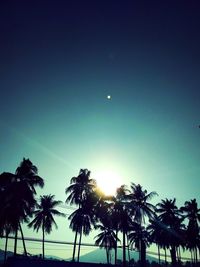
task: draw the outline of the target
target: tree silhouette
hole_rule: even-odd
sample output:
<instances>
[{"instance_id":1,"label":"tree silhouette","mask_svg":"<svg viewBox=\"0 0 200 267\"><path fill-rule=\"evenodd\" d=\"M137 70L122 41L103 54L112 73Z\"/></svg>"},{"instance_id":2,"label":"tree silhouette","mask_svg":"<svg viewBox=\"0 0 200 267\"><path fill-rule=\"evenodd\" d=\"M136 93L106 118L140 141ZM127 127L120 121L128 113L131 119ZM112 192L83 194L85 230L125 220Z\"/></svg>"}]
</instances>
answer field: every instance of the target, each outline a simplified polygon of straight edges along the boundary
<instances>
[{"instance_id":1,"label":"tree silhouette","mask_svg":"<svg viewBox=\"0 0 200 267\"><path fill-rule=\"evenodd\" d=\"M129 239L131 245L133 246L134 243L135 247L139 252L139 257L141 264L141 266L144 266L146 263L146 247L149 246L149 242L150 238L149 237L149 233L147 229L139 224L133 222L129 229L128 239Z\"/></svg>"},{"instance_id":2,"label":"tree silhouette","mask_svg":"<svg viewBox=\"0 0 200 267\"><path fill-rule=\"evenodd\" d=\"M180 231L182 227L181 223L183 219L181 218L180 217L180 212L176 205L176 201L175 197L172 201L172 199L161 200L161 202L157 204L157 210L158 214L160 214L158 217L160 220L162 224L163 229L165 229L165 232L168 239L168 243L170 247L170 251L171 255L172 265L176 265L177 262L176 249L180 244L181 239L182 239Z\"/></svg>"},{"instance_id":3,"label":"tree silhouette","mask_svg":"<svg viewBox=\"0 0 200 267\"><path fill-rule=\"evenodd\" d=\"M160 258L160 249L161 247L165 248L165 243L163 239L164 238L163 234L163 230L161 224L161 223L158 218L155 218L150 220L150 223L147 227L148 232L149 230L149 238L151 243L155 243L157 245L158 249L158 256L159 264L161 263ZM166 262L166 259L165 260Z\"/></svg>"},{"instance_id":4,"label":"tree silhouette","mask_svg":"<svg viewBox=\"0 0 200 267\"><path fill-rule=\"evenodd\" d=\"M26 249L22 230L21 223L28 222L28 218L31 214L35 204L36 203L34 197L33 193L24 180L19 180L16 175L9 173L2 173L1 176L1 184L3 184L1 191L1 208L0 212L1 216L1 224L6 230L8 235L10 230L15 233L14 252L15 256L17 252L17 241L18 229L21 232L24 249L24 253L26 254Z\"/></svg>"},{"instance_id":5,"label":"tree silhouette","mask_svg":"<svg viewBox=\"0 0 200 267\"><path fill-rule=\"evenodd\" d=\"M94 207L96 203L92 193L91 194L87 196L88 197L84 199L78 209L77 209L69 216L70 224L70 228L77 233L79 233L79 240L78 255L77 260L79 263L80 251L81 243L83 234L87 236L90 232L92 230L92 226L96 226L95 225L97 221L97 218Z\"/></svg>"},{"instance_id":6,"label":"tree silhouette","mask_svg":"<svg viewBox=\"0 0 200 267\"><path fill-rule=\"evenodd\" d=\"M186 201L184 207L181 207L181 211L184 215L184 217L188 219L188 223L186 231L187 249L188 247L191 251L191 254L193 254L193 261L196 262L198 261L198 257L197 252L199 245L199 232L200 214L200 210L196 201L196 199L193 199L189 201Z\"/></svg>"},{"instance_id":7,"label":"tree silhouette","mask_svg":"<svg viewBox=\"0 0 200 267\"><path fill-rule=\"evenodd\" d=\"M139 233L138 232L138 237L143 233L145 232L143 225L145 225L145 218L149 219L154 218L155 214L155 206L149 202L157 193L156 192L152 192L148 193L147 190L143 190L141 185L139 184L137 185L133 183L131 183L131 188L130 193L127 197L130 202L129 204L130 208L130 212L132 219L133 222L139 225L139 226L135 228L138 229ZM146 262L146 254L145 256L146 250L146 246L147 242L144 242L141 238L140 246L138 247L142 266L144 266Z\"/></svg>"},{"instance_id":8,"label":"tree silhouette","mask_svg":"<svg viewBox=\"0 0 200 267\"><path fill-rule=\"evenodd\" d=\"M75 261L75 256L78 232L80 235L78 254L78 262L79 260L80 249L82 234L82 225L84 225L84 221L82 217L81 219L81 213L84 218L85 209L85 205L86 207L88 202L88 197L90 197L90 201L92 200L91 195L95 190L96 186L96 183L94 179L90 178L90 176L91 172L87 169L81 169L78 176L76 177L72 177L70 181L70 186L66 188L65 192L68 196L67 195L66 203L70 203L70 205L74 205L72 204L78 205L78 209L74 214L73 212L69 218L71 220L73 219L70 224L70 228L75 232L75 235L73 253L72 260ZM79 217L81 223L78 223L77 219L75 219ZM90 208L92 208L93 209L94 208L90 206ZM86 233L87 236L87 230L85 233ZM90 210L89 213L91 212Z\"/></svg>"},{"instance_id":9,"label":"tree silhouette","mask_svg":"<svg viewBox=\"0 0 200 267\"><path fill-rule=\"evenodd\" d=\"M42 241L43 239L42 246L42 250L43 260L45 255L44 246L45 233L49 235L52 230L53 224L57 229L57 225L54 219L54 216L61 216L65 217L65 215L57 210L55 208L63 202L55 200L54 199L55 195L42 195L44 196L40 196L40 200L38 205L37 203L37 208L38 209L33 212L35 217L28 226L31 227L38 232L39 229L42 228Z\"/></svg>"},{"instance_id":10,"label":"tree silhouette","mask_svg":"<svg viewBox=\"0 0 200 267\"><path fill-rule=\"evenodd\" d=\"M142 224L145 224L145 218L153 218L155 214L155 206L152 204L147 201L149 201L155 196L158 194L156 192L152 192L148 193L147 190L143 190L141 185L139 184L137 185L133 183L131 183L131 191L129 195L128 194L128 198L130 201L131 214L133 218L133 221L137 223L142 226Z\"/></svg>"},{"instance_id":11,"label":"tree silhouette","mask_svg":"<svg viewBox=\"0 0 200 267\"><path fill-rule=\"evenodd\" d=\"M100 248L105 248L106 252L107 263L110 264L111 262L111 256L110 254L111 250L116 248L117 244L117 240L119 240L116 235L113 228L112 227L112 223L107 221L107 225L98 224L96 227L97 230L98 228L101 232L97 235L95 236L96 242L95 240L95 245L99 245Z\"/></svg>"},{"instance_id":12,"label":"tree silhouette","mask_svg":"<svg viewBox=\"0 0 200 267\"><path fill-rule=\"evenodd\" d=\"M32 162L28 159L23 158L23 160L20 164L20 165L16 170L15 175L17 180L22 181L24 181L34 194L36 194L36 192L35 187L38 186L41 188L43 188L44 184L44 180L39 176L38 175L38 170L36 166L32 164Z\"/></svg>"},{"instance_id":13,"label":"tree silhouette","mask_svg":"<svg viewBox=\"0 0 200 267\"><path fill-rule=\"evenodd\" d=\"M118 230L120 230L122 233L122 237L123 243L122 241L123 251L123 266L126 266L126 241L127 233L129 229L129 225L131 224L131 219L129 211L129 208L126 196L128 191L125 185L123 185L117 189L116 195L117 196L113 197L113 205L112 212L113 220L116 220L117 222L116 224L115 222L116 232L116 238ZM115 263L117 260L117 254L116 252L115 259Z\"/></svg>"}]
</instances>

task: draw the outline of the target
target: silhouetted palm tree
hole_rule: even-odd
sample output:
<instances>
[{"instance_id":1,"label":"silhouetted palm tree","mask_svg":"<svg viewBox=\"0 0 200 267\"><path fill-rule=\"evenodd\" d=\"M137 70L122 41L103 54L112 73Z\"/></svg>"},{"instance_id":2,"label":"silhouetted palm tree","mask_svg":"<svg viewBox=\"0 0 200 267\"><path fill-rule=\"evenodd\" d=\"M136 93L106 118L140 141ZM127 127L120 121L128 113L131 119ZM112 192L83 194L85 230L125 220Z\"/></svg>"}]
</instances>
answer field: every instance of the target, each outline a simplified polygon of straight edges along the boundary
<instances>
[{"instance_id":1,"label":"silhouetted palm tree","mask_svg":"<svg viewBox=\"0 0 200 267\"><path fill-rule=\"evenodd\" d=\"M138 251L139 251L139 259L141 263L141 266L145 266L146 262L146 247L149 246L149 242L150 238L149 237L149 233L147 229L139 224L133 222L129 229L129 231L128 238L131 245L133 248L133 244Z\"/></svg>"},{"instance_id":2,"label":"silhouetted palm tree","mask_svg":"<svg viewBox=\"0 0 200 267\"><path fill-rule=\"evenodd\" d=\"M26 254L26 249L22 230L21 223L28 222L28 217L30 216L35 204L35 200L32 192L25 181L21 181L17 179L15 175L10 173L2 173L1 176L1 184L3 184L0 195L1 205L0 213L1 217L1 224L6 230L10 229L10 231L15 232L14 255L16 255L17 249L17 239L18 229L21 232L24 249L24 253Z\"/></svg>"},{"instance_id":3,"label":"silhouetted palm tree","mask_svg":"<svg viewBox=\"0 0 200 267\"><path fill-rule=\"evenodd\" d=\"M91 193L95 191L96 185L96 183L94 179L90 178L90 176L91 172L87 169L81 169L78 176L76 177L72 177L70 181L70 186L66 188L65 192L68 196L67 195L66 203L70 203L70 205L74 205L72 204L78 205L78 209L80 209L83 203L87 199L90 194L91 197ZM82 232L82 231L78 224L74 223L72 223L70 227L75 233L74 245L73 252L72 260L74 261L75 259L76 246L77 242L78 233ZM68 218L71 218L75 215L71 215L73 216ZM80 241L79 243L79 249L80 247ZM80 248L78 251L79 251L80 254Z\"/></svg>"},{"instance_id":4,"label":"silhouetted palm tree","mask_svg":"<svg viewBox=\"0 0 200 267\"><path fill-rule=\"evenodd\" d=\"M200 222L200 210L198 207L198 205L196 199L191 199L193 200L187 201L185 202L185 206L180 208L182 209L181 210L184 215L184 217L188 219L188 223L186 233L186 238L187 242L186 246L191 250L191 253L195 256L193 257L192 257L194 262L196 262L198 261L198 257L197 253L199 242L199 225L198 225Z\"/></svg>"},{"instance_id":5,"label":"silhouetted palm tree","mask_svg":"<svg viewBox=\"0 0 200 267\"><path fill-rule=\"evenodd\" d=\"M133 218L133 221L141 225L145 224L145 218L153 218L155 214L155 206L149 202L153 197L157 195L157 193L156 192L152 192L148 193L147 190L143 190L141 185L139 184L137 185L133 183L131 183L131 191L129 195L128 194L128 198L130 201L131 214Z\"/></svg>"},{"instance_id":6,"label":"silhouetted palm tree","mask_svg":"<svg viewBox=\"0 0 200 267\"><path fill-rule=\"evenodd\" d=\"M122 185L122 186L118 188L116 192L116 196L112 198L113 204L113 206L111 210L111 214L113 222L115 222L114 226L116 231L116 237L118 237L118 231L121 231L122 233L122 237L123 243L122 241L123 251L123 266L126 266L126 238L130 223L131 223L131 220L129 212L129 208L126 196L127 196L128 190L125 185ZM117 247L116 245L115 260L115 264L117 260Z\"/></svg>"},{"instance_id":7,"label":"silhouetted palm tree","mask_svg":"<svg viewBox=\"0 0 200 267\"><path fill-rule=\"evenodd\" d=\"M158 218L154 218L149 221L150 223L147 227L148 232L149 230L149 238L151 243L155 243L157 246L158 250L158 254L159 264L161 263L160 258L160 248L163 247L164 247L163 240L163 231L161 223Z\"/></svg>"},{"instance_id":8,"label":"silhouetted palm tree","mask_svg":"<svg viewBox=\"0 0 200 267\"><path fill-rule=\"evenodd\" d=\"M23 158L23 160L20 164L20 165L16 170L15 175L17 180L26 182L28 186L29 186L33 193L33 194L37 194L36 193L35 187L38 186L41 188L43 188L44 184L44 180L39 176L38 175L38 170L36 166L28 159Z\"/></svg>"},{"instance_id":9,"label":"silhouetted palm tree","mask_svg":"<svg viewBox=\"0 0 200 267\"><path fill-rule=\"evenodd\" d=\"M57 225L54 219L54 216L64 216L62 217L66 216L55 208L63 202L55 200L54 199L55 195L45 195L40 197L40 201L37 205L37 209L33 213L35 217L32 221L28 226L31 227L38 232L39 229L42 228L42 238L43 242L42 249L43 260L44 258L44 253L45 255L44 249L44 245L45 233L48 234L52 231L53 224L57 229Z\"/></svg>"},{"instance_id":10,"label":"silhouetted palm tree","mask_svg":"<svg viewBox=\"0 0 200 267\"><path fill-rule=\"evenodd\" d=\"M37 175L37 168L32 163L29 159L23 159L19 166L16 170L15 174L9 173L5 173L1 174L1 179L0 184L2 185L1 189L1 193L6 196L2 199L3 208L0 212L5 215L0 217L4 218L5 225L10 225L9 228L15 231L14 254L16 254L17 250L17 240L18 230L20 230L22 236L22 240L24 248L24 252L26 255L26 250L24 238L21 223L28 222L28 218L31 214L31 212L35 204L35 200L34 197L36 193L35 186L43 187L44 183L43 179Z\"/></svg>"},{"instance_id":11,"label":"silhouetted palm tree","mask_svg":"<svg viewBox=\"0 0 200 267\"><path fill-rule=\"evenodd\" d=\"M100 248L105 248L106 252L107 263L110 264L111 262L111 258L110 251L111 253L112 249L116 249L117 244L117 240L119 240L116 235L113 228L112 229L112 224L110 220L109 224L107 221L107 225L100 225L100 224L96 226L96 229L99 229L101 232L96 236L94 237L96 238L95 245L99 245Z\"/></svg>"},{"instance_id":12,"label":"silhouetted palm tree","mask_svg":"<svg viewBox=\"0 0 200 267\"><path fill-rule=\"evenodd\" d=\"M145 225L145 218L150 219L154 218L155 214L155 206L149 202L157 193L156 192L152 192L148 193L147 190L143 190L141 185L139 184L137 185L133 183L131 183L131 189L129 194L127 198L130 202L129 204L131 217L133 222L138 224L139 226L140 224L140 228L136 228L141 232L143 228L143 225ZM143 253L146 253L146 247L144 250L145 243L141 241L141 244L144 246L139 246L139 251L141 258L141 262L144 267L145 263L146 255ZM144 249L141 252L140 249Z\"/></svg>"},{"instance_id":13,"label":"silhouetted palm tree","mask_svg":"<svg viewBox=\"0 0 200 267\"><path fill-rule=\"evenodd\" d=\"M97 218L96 213L94 208L96 201L94 197L92 192L91 194L87 196L88 197L83 200L79 206L79 208L74 211L69 217L70 223L70 228L74 231L76 231L76 234L79 233L79 240L78 255L77 260L79 263L80 251L81 244L82 238L82 234L87 235L85 236L89 235L90 231L92 230L92 226L96 226L95 225L98 219ZM72 259L75 260L75 257ZM73 255L74 257L74 252Z\"/></svg>"},{"instance_id":14,"label":"silhouetted palm tree","mask_svg":"<svg viewBox=\"0 0 200 267\"><path fill-rule=\"evenodd\" d=\"M176 200L175 197L172 201L172 199L161 200L161 202L157 204L157 211L159 214L158 218L159 218L162 224L163 229L165 229L165 232L167 236L170 249L172 264L172 265L176 265L177 260L176 253L176 249L180 244L181 241L182 243L181 230L182 226L181 223L183 219L180 216L180 212L176 205Z\"/></svg>"}]
</instances>

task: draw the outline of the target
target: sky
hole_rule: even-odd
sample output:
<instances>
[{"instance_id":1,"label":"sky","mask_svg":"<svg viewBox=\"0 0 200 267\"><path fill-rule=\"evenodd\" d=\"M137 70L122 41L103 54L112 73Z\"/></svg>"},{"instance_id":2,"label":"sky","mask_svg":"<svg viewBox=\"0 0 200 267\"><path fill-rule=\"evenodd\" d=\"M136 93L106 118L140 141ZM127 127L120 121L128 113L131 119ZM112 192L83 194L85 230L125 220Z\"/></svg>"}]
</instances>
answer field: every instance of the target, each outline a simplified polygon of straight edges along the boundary
<instances>
[{"instance_id":1,"label":"sky","mask_svg":"<svg viewBox=\"0 0 200 267\"><path fill-rule=\"evenodd\" d=\"M54 194L56 198L64 202L66 198L65 189L69 184L71 177L77 176L81 168L89 168L92 178L97 177L99 172L109 171L118 175L122 184L139 183L149 192L154 190L160 195L153 200L155 204L165 198L176 198L178 207L183 205L185 201L196 198L200 205L199 189L200 185L200 107L199 103L200 95L200 29L199 4L196 0L191 2L181 1L65 1L9 1L1 0L0 5L0 101L0 173L5 171L14 172L24 157L30 159L38 168L38 174L45 179L45 188L38 191L38 195L47 194ZM73 235L68 228L67 219L58 219L59 229L51 234L52 239L73 241ZM27 236L34 236L30 230L26 230ZM115 182L106 178L107 184ZM112 99L106 99L109 94Z\"/></svg>"}]
</instances>

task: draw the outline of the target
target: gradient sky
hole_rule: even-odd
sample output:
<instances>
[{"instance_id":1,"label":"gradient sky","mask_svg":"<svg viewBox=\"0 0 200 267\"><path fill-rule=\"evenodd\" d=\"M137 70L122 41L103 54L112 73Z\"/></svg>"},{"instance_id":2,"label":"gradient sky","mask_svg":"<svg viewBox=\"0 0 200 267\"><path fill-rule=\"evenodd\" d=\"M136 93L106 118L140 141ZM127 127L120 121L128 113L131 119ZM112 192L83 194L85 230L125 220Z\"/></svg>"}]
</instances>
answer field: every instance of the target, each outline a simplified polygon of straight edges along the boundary
<instances>
[{"instance_id":1,"label":"gradient sky","mask_svg":"<svg viewBox=\"0 0 200 267\"><path fill-rule=\"evenodd\" d=\"M76 176L81 168L88 168L93 173L110 168L119 174L124 184L139 183L149 191L155 191L160 195L155 198L155 203L164 198L177 198L177 205L183 205L185 201L195 197L200 205L199 189L200 185L200 90L199 86L200 82L200 6L197 1L190 2L178 1L59 1L4 1L0 2L0 88L1 92L0 119L0 172L6 171L14 172L23 157L29 158L39 168L39 175L45 179L45 188L39 194L55 194L57 199L65 201L66 197L64 192L72 176ZM54 231L52 238L72 241L73 237L68 229L66 220L60 219L58 231ZM111 95L113 99L107 100L106 95ZM27 232L30 237L33 232Z\"/></svg>"}]
</instances>

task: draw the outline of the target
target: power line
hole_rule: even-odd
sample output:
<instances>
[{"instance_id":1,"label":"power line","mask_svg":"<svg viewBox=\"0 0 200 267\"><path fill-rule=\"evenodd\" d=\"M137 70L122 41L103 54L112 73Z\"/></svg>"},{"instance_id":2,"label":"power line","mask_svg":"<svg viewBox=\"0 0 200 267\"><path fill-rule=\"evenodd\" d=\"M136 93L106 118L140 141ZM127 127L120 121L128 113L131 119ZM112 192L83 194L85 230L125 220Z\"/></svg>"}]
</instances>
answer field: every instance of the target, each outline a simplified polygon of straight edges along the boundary
<instances>
[{"instance_id":1,"label":"power line","mask_svg":"<svg viewBox=\"0 0 200 267\"><path fill-rule=\"evenodd\" d=\"M45 240L45 243L54 244L70 245L74 245L74 242L70 242L54 240ZM24 240L29 241L38 242L42 242L42 239L38 238L25 237ZM88 243L82 243L81 246L92 247L99 247L99 246L94 244ZM152 255L157 255L155 256L159 255L155 252L146 250L147 254ZM190 260L190 258L186 257L180 257L185 260ZM15 237L14 236L10 236L7 238L11 239L15 239ZM160 254L161 257L165 257L165 254L160 253L162 254ZM134 249L130 249L131 251L135 251L138 252L138 251ZM168 258L172 257L170 255L166 255L167 258ZM22 240L21 236L16 239ZM118 248L122 248L122 246L118 246ZM2 238L6 238L4 235Z\"/></svg>"}]
</instances>

